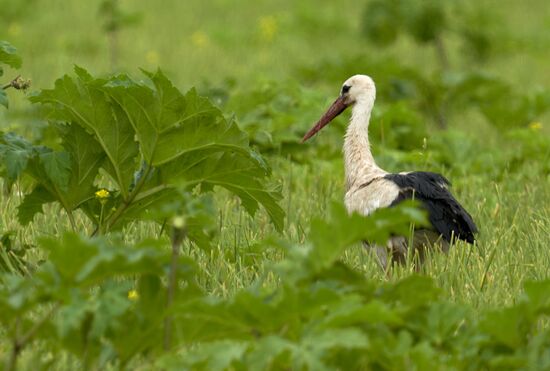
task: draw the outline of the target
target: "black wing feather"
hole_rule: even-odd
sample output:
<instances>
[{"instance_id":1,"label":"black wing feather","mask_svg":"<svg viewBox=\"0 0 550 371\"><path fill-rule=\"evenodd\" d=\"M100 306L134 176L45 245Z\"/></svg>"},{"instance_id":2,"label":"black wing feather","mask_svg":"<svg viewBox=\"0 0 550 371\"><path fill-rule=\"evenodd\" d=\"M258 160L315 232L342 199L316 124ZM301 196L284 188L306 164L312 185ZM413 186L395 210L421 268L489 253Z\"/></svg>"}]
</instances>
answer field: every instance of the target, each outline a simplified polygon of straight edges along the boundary
<instances>
[{"instance_id":1,"label":"black wing feather","mask_svg":"<svg viewBox=\"0 0 550 371\"><path fill-rule=\"evenodd\" d=\"M450 182L443 176L435 173L427 172L413 172L406 174L389 174L384 177L394 182L400 189L399 195L393 202L391 206L395 205L406 199L416 199L422 202L429 214L429 219L434 229L443 236L446 241L451 242L452 236L470 243L474 243L475 239L474 235L478 230L471 216L459 203L454 197L449 190Z\"/></svg>"}]
</instances>

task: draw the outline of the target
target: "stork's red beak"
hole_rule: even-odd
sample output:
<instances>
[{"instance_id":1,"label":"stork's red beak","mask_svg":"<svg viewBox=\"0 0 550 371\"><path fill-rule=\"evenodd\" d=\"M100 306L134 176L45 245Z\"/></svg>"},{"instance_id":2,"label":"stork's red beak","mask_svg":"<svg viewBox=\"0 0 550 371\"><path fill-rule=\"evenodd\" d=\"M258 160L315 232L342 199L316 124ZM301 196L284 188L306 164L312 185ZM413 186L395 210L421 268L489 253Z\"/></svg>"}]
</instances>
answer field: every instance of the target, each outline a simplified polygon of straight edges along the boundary
<instances>
[{"instance_id":1,"label":"stork's red beak","mask_svg":"<svg viewBox=\"0 0 550 371\"><path fill-rule=\"evenodd\" d=\"M301 142L303 143L313 136L340 114L348 107L343 96L339 96L334 102L323 116L319 120L303 137Z\"/></svg>"}]
</instances>

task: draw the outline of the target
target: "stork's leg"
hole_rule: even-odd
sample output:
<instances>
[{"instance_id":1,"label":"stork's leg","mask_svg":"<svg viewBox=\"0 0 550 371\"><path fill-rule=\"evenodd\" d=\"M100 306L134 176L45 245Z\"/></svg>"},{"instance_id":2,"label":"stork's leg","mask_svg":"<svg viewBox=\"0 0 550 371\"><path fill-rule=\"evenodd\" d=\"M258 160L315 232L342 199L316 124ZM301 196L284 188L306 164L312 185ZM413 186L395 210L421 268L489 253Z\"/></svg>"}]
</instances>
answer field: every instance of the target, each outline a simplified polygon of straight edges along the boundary
<instances>
[{"instance_id":1,"label":"stork's leg","mask_svg":"<svg viewBox=\"0 0 550 371\"><path fill-rule=\"evenodd\" d=\"M388 240L387 246L389 251L391 251L392 257L392 261L396 262L399 264L403 265L406 263L408 248L407 240L403 237L399 236L400 237L393 237Z\"/></svg>"},{"instance_id":2,"label":"stork's leg","mask_svg":"<svg viewBox=\"0 0 550 371\"><path fill-rule=\"evenodd\" d=\"M402 237L392 237L385 246L383 245L363 243L364 247L368 250L373 252L376 256L376 260L378 264L382 270L389 273L388 268L395 262L402 265L406 263L407 249L407 244L406 240Z\"/></svg>"},{"instance_id":3,"label":"stork's leg","mask_svg":"<svg viewBox=\"0 0 550 371\"><path fill-rule=\"evenodd\" d=\"M376 256L376 261L380 267L384 272L387 272L388 264L388 249L386 246L382 246L377 244L370 244L365 241L363 241L363 245L367 251L368 251L372 253L373 251Z\"/></svg>"},{"instance_id":4,"label":"stork's leg","mask_svg":"<svg viewBox=\"0 0 550 371\"><path fill-rule=\"evenodd\" d=\"M384 272L387 272L388 266L388 250L385 246L375 245L375 252L377 259L378 264Z\"/></svg>"},{"instance_id":5,"label":"stork's leg","mask_svg":"<svg viewBox=\"0 0 550 371\"><path fill-rule=\"evenodd\" d=\"M430 230L418 230L414 232L413 242L413 246L412 250L415 254L414 258L415 270L420 271L422 268L428 251L434 251L439 252L448 253L450 246L448 242L444 240L442 236L435 232Z\"/></svg>"},{"instance_id":6,"label":"stork's leg","mask_svg":"<svg viewBox=\"0 0 550 371\"><path fill-rule=\"evenodd\" d=\"M369 244L363 241L363 246L368 250L373 252L376 256L376 261L382 270L389 273L388 268L395 262L401 265L406 264L409 247L407 238L401 236L397 236L389 239L386 246L374 244ZM450 246L439 234L429 230L417 230L414 234L411 252L414 254L412 263L414 266L415 271L419 272L422 268L426 253L428 249L433 249L447 253Z\"/></svg>"},{"instance_id":7,"label":"stork's leg","mask_svg":"<svg viewBox=\"0 0 550 371\"><path fill-rule=\"evenodd\" d=\"M442 236L437 233L433 231L424 229L415 231L413 239L413 248L418 254L422 263L424 259L426 251L429 249L431 250L440 251L444 253L448 253L450 246L448 242L444 240Z\"/></svg>"}]
</instances>

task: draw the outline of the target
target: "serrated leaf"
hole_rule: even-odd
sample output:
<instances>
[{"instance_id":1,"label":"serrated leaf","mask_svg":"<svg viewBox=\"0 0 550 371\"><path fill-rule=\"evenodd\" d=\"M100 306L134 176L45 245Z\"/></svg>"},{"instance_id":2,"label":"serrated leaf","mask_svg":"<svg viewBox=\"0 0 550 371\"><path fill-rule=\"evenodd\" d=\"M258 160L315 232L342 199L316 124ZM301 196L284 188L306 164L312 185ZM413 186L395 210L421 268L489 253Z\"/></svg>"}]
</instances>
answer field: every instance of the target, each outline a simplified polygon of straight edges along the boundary
<instances>
[{"instance_id":1,"label":"serrated leaf","mask_svg":"<svg viewBox=\"0 0 550 371\"><path fill-rule=\"evenodd\" d=\"M127 197L135 168L135 158L138 153L138 147L134 140L134 130L122 112L111 104L101 89L106 80L94 79L83 68L75 67L76 79L66 76L56 81L54 89L43 90L29 99L34 103L50 104L54 118L64 121L71 121L79 125L94 136L105 152L109 161L106 169L119 186L122 194Z\"/></svg>"},{"instance_id":2,"label":"serrated leaf","mask_svg":"<svg viewBox=\"0 0 550 371\"><path fill-rule=\"evenodd\" d=\"M99 244L99 240L95 243L83 239L75 233L65 233L61 239L43 238L39 240L40 246L49 252L49 260L55 267L65 281L71 283L75 282L76 277L84 266L90 259L98 254Z\"/></svg>"},{"instance_id":3,"label":"serrated leaf","mask_svg":"<svg viewBox=\"0 0 550 371\"><path fill-rule=\"evenodd\" d=\"M67 188L66 196L67 202L71 208L76 208L84 201L93 196L95 188L93 184L99 169L105 158L105 154L97 141L81 127L75 124L60 126L58 129L62 137L62 144L65 149L70 155L71 160L70 169L70 177Z\"/></svg>"},{"instance_id":4,"label":"serrated leaf","mask_svg":"<svg viewBox=\"0 0 550 371\"><path fill-rule=\"evenodd\" d=\"M17 53L17 49L9 43L5 41L0 41L0 63L3 63L15 69L21 68L22 62L21 57Z\"/></svg>"},{"instance_id":5,"label":"serrated leaf","mask_svg":"<svg viewBox=\"0 0 550 371\"><path fill-rule=\"evenodd\" d=\"M20 175L25 170L30 159L34 155L33 146L23 138L13 133L8 133L4 135L0 141L0 158L6 168L7 174L7 179L9 183L13 183Z\"/></svg>"},{"instance_id":6,"label":"serrated leaf","mask_svg":"<svg viewBox=\"0 0 550 371\"><path fill-rule=\"evenodd\" d=\"M89 239L73 233L65 233L61 239L43 238L39 241L41 246L49 252L49 259L67 282L72 284L87 285L98 283L108 278L123 275L148 274L163 274L165 266L170 262L170 257L165 250L159 249L159 243L151 240L145 241L132 248L123 245L121 241L98 238ZM192 271L194 265L190 259L180 258L180 265Z\"/></svg>"},{"instance_id":7,"label":"serrated leaf","mask_svg":"<svg viewBox=\"0 0 550 371\"><path fill-rule=\"evenodd\" d=\"M279 190L267 188L260 180L266 175L265 170L252 155L246 157L239 153L224 153L209 156L204 158L202 154L190 154L179 161L167 164L161 168L162 175L169 182L181 183L191 185L199 183L208 186L220 186L237 195L240 199L243 207L253 216L257 210L259 205L263 206L278 230L282 230L284 223L284 212L277 202L281 197Z\"/></svg>"},{"instance_id":8,"label":"serrated leaf","mask_svg":"<svg viewBox=\"0 0 550 371\"><path fill-rule=\"evenodd\" d=\"M206 99L198 96L193 88L184 97L161 72L157 70L155 74L145 72L155 85L155 92L143 85L138 84L127 78L112 79L104 90L113 97L128 115L130 121L135 129L144 157L149 164L159 166L163 179L169 183L194 185L202 182L206 188L215 185L221 186L238 195L247 211L253 216L260 204L266 209L277 228L282 231L284 212L277 203L280 198L280 192L268 189L261 181L269 173L269 169L258 155L250 151L246 134L240 130L234 122L225 120L221 112Z\"/></svg>"},{"instance_id":9,"label":"serrated leaf","mask_svg":"<svg viewBox=\"0 0 550 371\"><path fill-rule=\"evenodd\" d=\"M163 198L170 187L201 185L201 190L209 190L215 185L222 186L239 196L245 209L253 216L260 204L266 209L277 229L282 230L284 212L276 202L281 198L280 191L266 187L264 180L270 170L261 157L250 150L246 134L232 121L226 120L220 111L205 98L199 97L193 88L185 96L159 71L153 74L145 72L154 84L154 88L144 84L135 82L124 74L107 80L97 79L80 67L75 67L77 78L66 76L56 81L54 89L42 91L31 98L32 102L50 105L54 118L79 125L94 137L106 154L108 160L102 167L114 178L124 201L131 200L129 210L125 212L134 216L150 211L157 198ZM138 154L138 142L144 164L142 173L134 180L134 172ZM108 228L122 225L126 217L117 215L114 221L108 221ZM134 186L138 189L131 194ZM80 202L84 197L76 197Z\"/></svg>"},{"instance_id":10,"label":"serrated leaf","mask_svg":"<svg viewBox=\"0 0 550 371\"><path fill-rule=\"evenodd\" d=\"M67 191L67 187L71 172L71 159L69 153L65 152L50 151L48 152L40 153L38 158L40 163L43 167L47 176L56 186L60 187L63 191Z\"/></svg>"},{"instance_id":11,"label":"serrated leaf","mask_svg":"<svg viewBox=\"0 0 550 371\"><path fill-rule=\"evenodd\" d=\"M162 165L188 153L199 150L207 154L223 151L248 151L247 136L233 123L226 121L220 111L205 98L199 97L194 89L190 90L184 97L159 70L154 74L145 72L155 86L155 91L145 85L137 83L125 76L110 80L104 89L124 110L133 126L140 144L142 152L147 163L154 166Z\"/></svg>"},{"instance_id":12,"label":"serrated leaf","mask_svg":"<svg viewBox=\"0 0 550 371\"><path fill-rule=\"evenodd\" d=\"M100 282L108 277L123 275L148 274L162 274L170 260L170 256L164 251L153 245L152 240L132 248L121 246L111 246L104 244L99 244L99 253L92 257L83 265L81 270L75 278L80 282L90 284ZM180 258L180 265L194 266L190 259Z\"/></svg>"},{"instance_id":13,"label":"serrated leaf","mask_svg":"<svg viewBox=\"0 0 550 371\"><path fill-rule=\"evenodd\" d=\"M31 193L27 194L21 203L18 207L18 220L20 224L25 225L29 224L37 213L42 213L44 204L52 202L56 200L56 198L44 188L40 186L35 187Z\"/></svg>"}]
</instances>

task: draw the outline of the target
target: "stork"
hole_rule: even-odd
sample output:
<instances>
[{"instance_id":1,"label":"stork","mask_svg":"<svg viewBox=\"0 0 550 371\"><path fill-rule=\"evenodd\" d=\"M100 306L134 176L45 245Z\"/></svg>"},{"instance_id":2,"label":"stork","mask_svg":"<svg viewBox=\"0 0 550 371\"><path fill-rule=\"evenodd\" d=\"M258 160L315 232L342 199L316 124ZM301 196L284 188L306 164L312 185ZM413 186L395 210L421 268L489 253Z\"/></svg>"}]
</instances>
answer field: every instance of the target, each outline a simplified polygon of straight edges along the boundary
<instances>
[{"instance_id":1,"label":"stork","mask_svg":"<svg viewBox=\"0 0 550 371\"><path fill-rule=\"evenodd\" d=\"M349 213L357 212L363 215L368 215L377 209L394 206L404 200L413 198L420 201L422 205L427 211L431 227L415 230L412 240L412 251L416 251L422 262L426 247L439 246L443 252L447 252L450 244L455 239L461 239L473 245L477 228L469 213L464 209L450 192L450 182L440 174L422 171L388 173L377 165L371 152L368 131L370 119L376 96L376 90L374 82L368 75L354 75L343 83L340 94L324 115L319 120L303 137L302 143L312 137L348 107L352 105L352 114L345 136L343 150L344 154L346 183L345 204ZM374 246L379 263L385 271L392 261L404 263L409 250L408 239L403 235L390 238L386 246ZM374 247L365 241L366 248Z\"/></svg>"}]
</instances>

